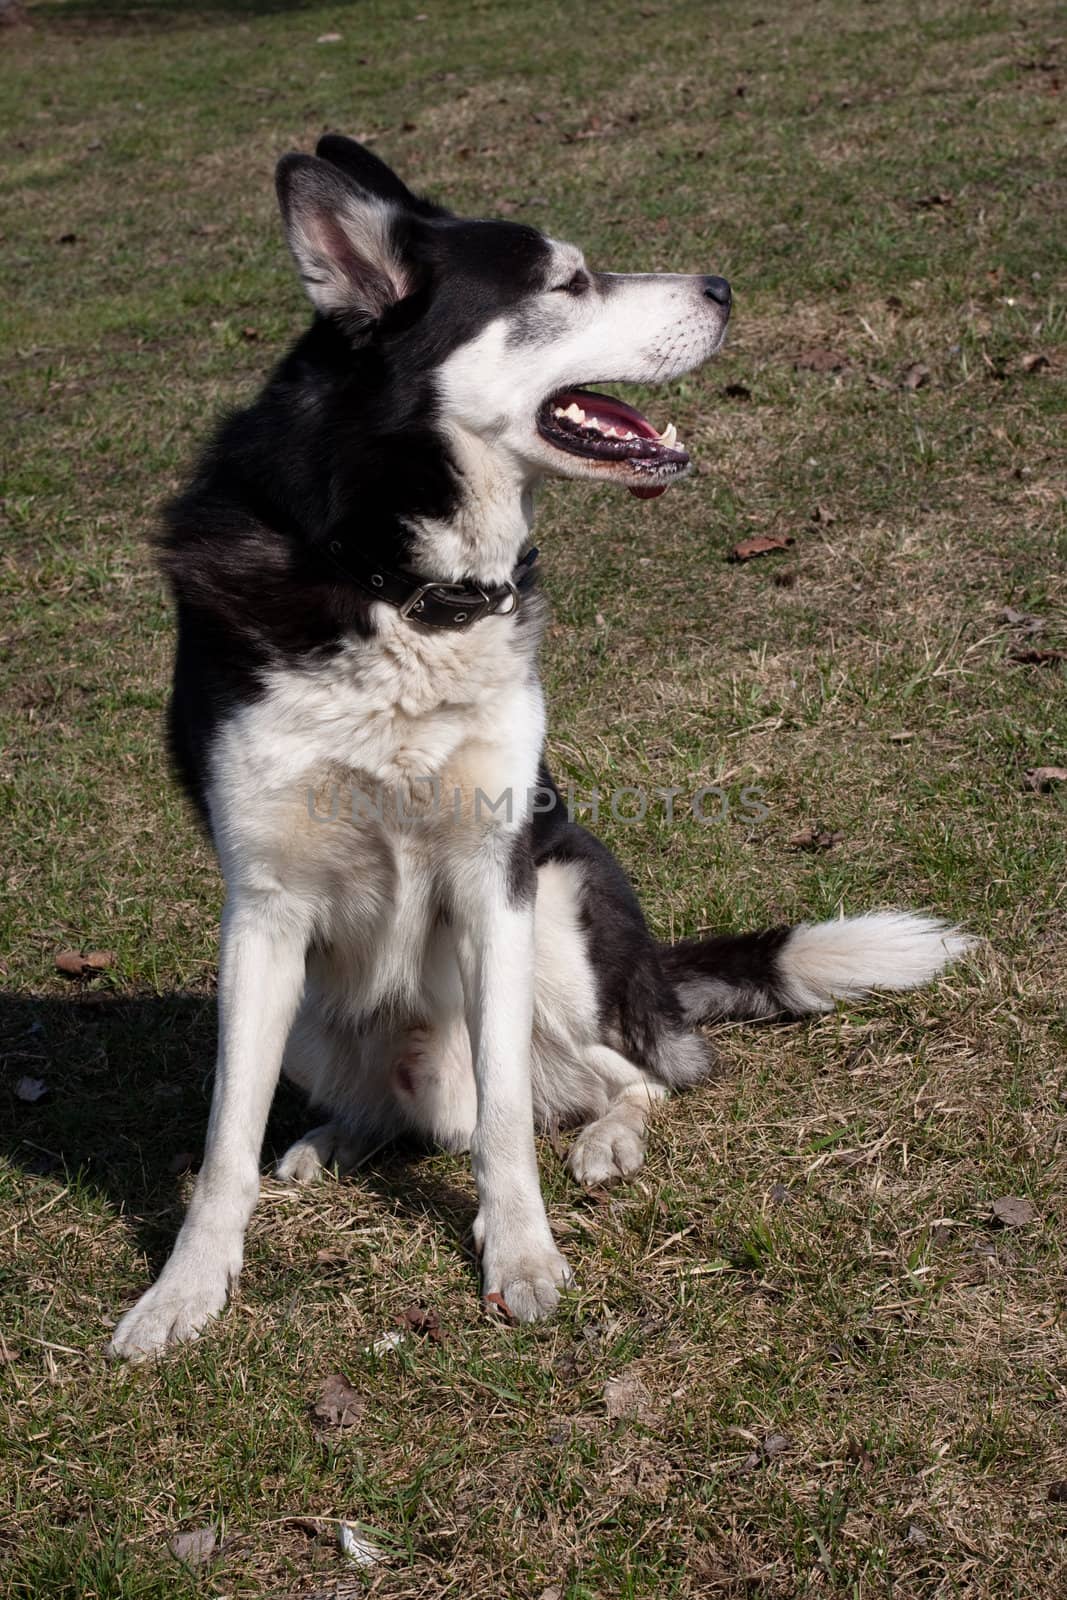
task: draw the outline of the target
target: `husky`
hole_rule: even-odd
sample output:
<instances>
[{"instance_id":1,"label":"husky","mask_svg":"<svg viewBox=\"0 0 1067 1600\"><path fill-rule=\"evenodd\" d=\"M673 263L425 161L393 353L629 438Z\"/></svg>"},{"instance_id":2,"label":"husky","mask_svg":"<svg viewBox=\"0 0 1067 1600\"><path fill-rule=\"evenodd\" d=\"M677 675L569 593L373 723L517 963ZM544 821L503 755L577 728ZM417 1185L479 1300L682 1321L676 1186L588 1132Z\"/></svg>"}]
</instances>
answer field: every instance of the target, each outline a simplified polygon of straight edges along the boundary
<instances>
[{"instance_id":1,"label":"husky","mask_svg":"<svg viewBox=\"0 0 1067 1600\"><path fill-rule=\"evenodd\" d=\"M176 603L177 648L168 733L177 770L213 838L227 890L221 928L218 1056L205 1152L188 1212L163 1273L114 1329L112 1354L141 1361L194 1336L222 1309L242 1266L244 1233L259 1193L261 1144L280 1072L325 1115L277 1164L286 1182L349 1169L401 1134L471 1155L479 1202L473 1233L487 1302L518 1322L550 1316L572 1275L551 1234L539 1184L535 1129L573 1128L569 1171L587 1187L632 1177L644 1159L647 1117L657 1099L706 1077L711 1063L703 1023L818 1013L878 989L903 989L928 981L966 947L964 934L929 916L897 911L664 945L650 934L630 882L608 850L567 812L544 762L545 712L536 659L546 612L530 542L536 487L549 476L616 485L643 499L663 495L691 466L673 425L662 430L598 385L669 381L704 364L724 343L732 290L720 275L606 273L590 269L579 249L518 222L468 219L413 193L380 158L353 140L329 133L312 155L286 154L276 171L281 217L315 316L251 405L222 424L187 489L168 509L158 553Z\"/></svg>"}]
</instances>

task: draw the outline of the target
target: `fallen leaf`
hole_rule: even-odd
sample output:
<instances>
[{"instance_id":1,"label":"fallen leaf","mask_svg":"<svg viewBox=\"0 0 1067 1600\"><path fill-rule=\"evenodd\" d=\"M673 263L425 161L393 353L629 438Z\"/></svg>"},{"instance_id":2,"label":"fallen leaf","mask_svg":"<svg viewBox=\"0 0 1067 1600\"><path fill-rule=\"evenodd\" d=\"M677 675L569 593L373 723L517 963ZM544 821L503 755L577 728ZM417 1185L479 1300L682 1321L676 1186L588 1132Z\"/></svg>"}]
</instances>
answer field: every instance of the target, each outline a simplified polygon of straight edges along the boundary
<instances>
[{"instance_id":1,"label":"fallen leaf","mask_svg":"<svg viewBox=\"0 0 1067 1600\"><path fill-rule=\"evenodd\" d=\"M257 342L260 336L258 329L250 325L246 325L241 328L241 337L247 342Z\"/></svg>"},{"instance_id":2,"label":"fallen leaf","mask_svg":"<svg viewBox=\"0 0 1067 1600\"><path fill-rule=\"evenodd\" d=\"M852 1441L849 1445L847 1455L849 1462L856 1466L858 1470L863 1476L868 1477L874 1472L876 1464L873 1457L863 1444L857 1441Z\"/></svg>"},{"instance_id":3,"label":"fallen leaf","mask_svg":"<svg viewBox=\"0 0 1067 1600\"><path fill-rule=\"evenodd\" d=\"M919 1547L925 1547L928 1543L928 1536L918 1523L913 1522L909 1524L906 1537L909 1544Z\"/></svg>"},{"instance_id":4,"label":"fallen leaf","mask_svg":"<svg viewBox=\"0 0 1067 1600\"><path fill-rule=\"evenodd\" d=\"M846 356L824 347L812 347L802 351L794 358L794 367L798 370L805 370L821 373L832 373L846 370L850 364Z\"/></svg>"},{"instance_id":5,"label":"fallen leaf","mask_svg":"<svg viewBox=\"0 0 1067 1600\"><path fill-rule=\"evenodd\" d=\"M172 1555L184 1564L191 1567L202 1566L210 1561L215 1551L217 1542L214 1530L209 1525L198 1529L176 1534L168 1542L168 1547Z\"/></svg>"},{"instance_id":6,"label":"fallen leaf","mask_svg":"<svg viewBox=\"0 0 1067 1600\"><path fill-rule=\"evenodd\" d=\"M844 842L845 834L839 831L832 831L814 826L809 826L792 837L789 841L790 847L811 852L826 851Z\"/></svg>"},{"instance_id":7,"label":"fallen leaf","mask_svg":"<svg viewBox=\"0 0 1067 1600\"><path fill-rule=\"evenodd\" d=\"M93 950L83 955L79 952L72 950L62 950L55 956L55 968L63 975L74 978L85 978L106 970L114 964L116 958L114 951Z\"/></svg>"},{"instance_id":8,"label":"fallen leaf","mask_svg":"<svg viewBox=\"0 0 1067 1600\"><path fill-rule=\"evenodd\" d=\"M437 1313L414 1303L406 1308L397 1319L400 1328L415 1334L427 1337L431 1342L439 1344L444 1342L444 1333Z\"/></svg>"},{"instance_id":9,"label":"fallen leaf","mask_svg":"<svg viewBox=\"0 0 1067 1600\"><path fill-rule=\"evenodd\" d=\"M330 1375L324 1382L318 1396L311 1408L316 1421L324 1426L342 1429L353 1426L361 1417L365 1409L365 1402L347 1379L340 1373Z\"/></svg>"},{"instance_id":10,"label":"fallen leaf","mask_svg":"<svg viewBox=\"0 0 1067 1600\"><path fill-rule=\"evenodd\" d=\"M1054 785L1061 782L1067 782L1067 768L1047 766L1041 766L1036 768L1027 770L1026 779L1028 786L1036 792L1041 793L1050 793Z\"/></svg>"},{"instance_id":11,"label":"fallen leaf","mask_svg":"<svg viewBox=\"0 0 1067 1600\"><path fill-rule=\"evenodd\" d=\"M58 243L68 245L77 242L78 235L73 232L67 232L58 236Z\"/></svg>"},{"instance_id":12,"label":"fallen leaf","mask_svg":"<svg viewBox=\"0 0 1067 1600\"><path fill-rule=\"evenodd\" d=\"M631 1419L644 1423L654 1423L658 1418L645 1384L635 1373L627 1371L606 1382L602 1391L608 1419L612 1421Z\"/></svg>"},{"instance_id":13,"label":"fallen leaf","mask_svg":"<svg viewBox=\"0 0 1067 1600\"><path fill-rule=\"evenodd\" d=\"M1045 619L1009 606L1001 609L996 616L996 620L1004 625L1019 629L1028 634L1034 634L1042 630L1045 625Z\"/></svg>"},{"instance_id":14,"label":"fallen leaf","mask_svg":"<svg viewBox=\"0 0 1067 1600\"><path fill-rule=\"evenodd\" d=\"M742 541L733 548L727 559L736 562L744 562L760 555L791 547L795 542L795 538L790 535L781 536L775 535L757 535Z\"/></svg>"},{"instance_id":15,"label":"fallen leaf","mask_svg":"<svg viewBox=\"0 0 1067 1600\"><path fill-rule=\"evenodd\" d=\"M733 382L726 385L720 390L724 398L746 401L751 399L751 390L743 383Z\"/></svg>"},{"instance_id":16,"label":"fallen leaf","mask_svg":"<svg viewBox=\"0 0 1067 1600\"><path fill-rule=\"evenodd\" d=\"M1036 1219L1036 1214L1032 1205L1025 1197L1004 1196L994 1201L992 1205L992 1216L995 1222L1003 1227L1017 1227L1026 1225Z\"/></svg>"},{"instance_id":17,"label":"fallen leaf","mask_svg":"<svg viewBox=\"0 0 1067 1600\"><path fill-rule=\"evenodd\" d=\"M916 199L915 206L919 209L932 209L951 206L954 202L953 194L946 191L936 191Z\"/></svg>"},{"instance_id":18,"label":"fallen leaf","mask_svg":"<svg viewBox=\"0 0 1067 1600\"><path fill-rule=\"evenodd\" d=\"M330 44L340 42L343 36L338 32L327 32L317 37L316 43L321 44Z\"/></svg>"},{"instance_id":19,"label":"fallen leaf","mask_svg":"<svg viewBox=\"0 0 1067 1600\"><path fill-rule=\"evenodd\" d=\"M1050 1484L1047 1493L1047 1500L1054 1503L1067 1503L1067 1480L1060 1480Z\"/></svg>"},{"instance_id":20,"label":"fallen leaf","mask_svg":"<svg viewBox=\"0 0 1067 1600\"><path fill-rule=\"evenodd\" d=\"M775 586L782 588L792 588L798 583L799 573L795 570L787 570L775 573L773 579Z\"/></svg>"},{"instance_id":21,"label":"fallen leaf","mask_svg":"<svg viewBox=\"0 0 1067 1600\"><path fill-rule=\"evenodd\" d=\"M1025 373L1030 374L1047 369L1052 365L1048 356L1039 352L1025 354L1020 361L1020 366Z\"/></svg>"},{"instance_id":22,"label":"fallen leaf","mask_svg":"<svg viewBox=\"0 0 1067 1600\"><path fill-rule=\"evenodd\" d=\"M911 364L902 371L898 380L900 387L911 391L915 391L929 383L931 379L930 368L919 361Z\"/></svg>"},{"instance_id":23,"label":"fallen leaf","mask_svg":"<svg viewBox=\"0 0 1067 1600\"><path fill-rule=\"evenodd\" d=\"M1022 664L1028 664L1044 666L1052 665L1067 659L1067 650L1061 649L1026 647L1020 647L1009 651L1009 659Z\"/></svg>"},{"instance_id":24,"label":"fallen leaf","mask_svg":"<svg viewBox=\"0 0 1067 1600\"><path fill-rule=\"evenodd\" d=\"M748 1472L753 1471L759 1466L785 1452L789 1447L791 1442L786 1435L778 1434L772 1434L765 1437L760 1446L747 1457L742 1465L742 1470Z\"/></svg>"},{"instance_id":25,"label":"fallen leaf","mask_svg":"<svg viewBox=\"0 0 1067 1600\"><path fill-rule=\"evenodd\" d=\"M11 1348L7 1343L1 1331L0 1333L0 1365L15 1364L19 1358L19 1352Z\"/></svg>"},{"instance_id":26,"label":"fallen leaf","mask_svg":"<svg viewBox=\"0 0 1067 1600\"><path fill-rule=\"evenodd\" d=\"M828 526L833 524L836 520L836 514L827 506L821 504L815 506L810 513L811 521L817 524Z\"/></svg>"},{"instance_id":27,"label":"fallen leaf","mask_svg":"<svg viewBox=\"0 0 1067 1600\"><path fill-rule=\"evenodd\" d=\"M482 1305L491 1315L511 1325L517 1325L517 1319L511 1311L503 1295L498 1292L494 1292L483 1296Z\"/></svg>"},{"instance_id":28,"label":"fallen leaf","mask_svg":"<svg viewBox=\"0 0 1067 1600\"><path fill-rule=\"evenodd\" d=\"M48 1091L48 1087L44 1080L28 1076L22 1076L17 1081L14 1088L15 1097L25 1103L34 1103L40 1100Z\"/></svg>"},{"instance_id":29,"label":"fallen leaf","mask_svg":"<svg viewBox=\"0 0 1067 1600\"><path fill-rule=\"evenodd\" d=\"M318 1265L329 1271L334 1271L338 1272L348 1270L350 1263L349 1258L344 1252L330 1249L321 1249L316 1252L315 1260Z\"/></svg>"},{"instance_id":30,"label":"fallen leaf","mask_svg":"<svg viewBox=\"0 0 1067 1600\"><path fill-rule=\"evenodd\" d=\"M167 1163L167 1169L170 1174L181 1175L189 1171L193 1166L195 1158L193 1152L183 1151L175 1154Z\"/></svg>"}]
</instances>

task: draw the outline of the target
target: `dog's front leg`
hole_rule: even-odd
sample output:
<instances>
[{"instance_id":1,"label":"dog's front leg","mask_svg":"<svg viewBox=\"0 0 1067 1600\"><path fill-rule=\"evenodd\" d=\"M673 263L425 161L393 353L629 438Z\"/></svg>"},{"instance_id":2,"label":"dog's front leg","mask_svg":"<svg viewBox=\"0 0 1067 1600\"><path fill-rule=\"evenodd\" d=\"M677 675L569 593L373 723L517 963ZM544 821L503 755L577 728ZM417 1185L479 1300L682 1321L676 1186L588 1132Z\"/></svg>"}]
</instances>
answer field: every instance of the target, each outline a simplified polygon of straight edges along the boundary
<instances>
[{"instance_id":1,"label":"dog's front leg","mask_svg":"<svg viewBox=\"0 0 1067 1600\"><path fill-rule=\"evenodd\" d=\"M476 862L470 863L455 897L459 957L473 1057L477 1099L476 1125L470 1150L480 1206L473 1230L482 1263L483 1296L500 1296L516 1319L529 1322L550 1315L557 1307L560 1289L570 1281L570 1270L555 1246L545 1212L536 1161L530 1069L534 962L533 937L535 881L525 836L511 831L488 838Z\"/></svg>"},{"instance_id":2,"label":"dog's front leg","mask_svg":"<svg viewBox=\"0 0 1067 1600\"><path fill-rule=\"evenodd\" d=\"M294 909L274 895L229 899L223 916L219 989L219 1049L204 1159L185 1221L161 1276L117 1325L109 1353L138 1362L158 1353L167 1345L196 1337L203 1324L221 1310L242 1266L244 1232L258 1196L261 1143L284 1048L304 984L307 931Z\"/></svg>"}]
</instances>

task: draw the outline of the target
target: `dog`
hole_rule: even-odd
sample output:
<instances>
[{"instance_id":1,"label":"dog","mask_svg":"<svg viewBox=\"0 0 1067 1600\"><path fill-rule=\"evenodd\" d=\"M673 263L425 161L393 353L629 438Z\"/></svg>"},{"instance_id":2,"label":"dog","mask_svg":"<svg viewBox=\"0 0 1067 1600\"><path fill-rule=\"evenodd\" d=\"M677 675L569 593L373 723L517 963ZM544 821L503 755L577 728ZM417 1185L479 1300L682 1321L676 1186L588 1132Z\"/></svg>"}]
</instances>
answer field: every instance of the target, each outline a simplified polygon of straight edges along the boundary
<instances>
[{"instance_id":1,"label":"dog","mask_svg":"<svg viewBox=\"0 0 1067 1600\"><path fill-rule=\"evenodd\" d=\"M111 1353L140 1361L195 1335L221 1310L242 1266L243 1236L259 1192L261 1140L280 1071L327 1116L287 1152L276 1170L290 1182L351 1168L384 1142L404 1133L471 1156L479 1203L474 1232L486 1300L522 1322L551 1315L572 1275L551 1234L539 1185L534 1129L577 1128L567 1163L579 1184L601 1186L640 1169L651 1105L709 1074L706 1022L816 1013L879 988L902 989L928 981L967 946L966 936L932 917L898 911L665 945L650 936L631 884L608 850L569 815L544 763L545 712L536 663L545 610L530 540L536 486L548 476L614 484L644 499L663 494L691 465L678 437L594 385L669 380L700 366L721 348L731 311L731 286L718 275L602 274L575 248L516 221L470 220L415 194L369 149L330 133L312 155L285 155L276 180L286 236L315 316L251 405L222 424L186 491L168 508L158 554L176 603L177 647L168 732L177 770L211 834L227 887L221 930L218 1057L205 1152L187 1215L162 1275L115 1327Z\"/></svg>"}]
</instances>

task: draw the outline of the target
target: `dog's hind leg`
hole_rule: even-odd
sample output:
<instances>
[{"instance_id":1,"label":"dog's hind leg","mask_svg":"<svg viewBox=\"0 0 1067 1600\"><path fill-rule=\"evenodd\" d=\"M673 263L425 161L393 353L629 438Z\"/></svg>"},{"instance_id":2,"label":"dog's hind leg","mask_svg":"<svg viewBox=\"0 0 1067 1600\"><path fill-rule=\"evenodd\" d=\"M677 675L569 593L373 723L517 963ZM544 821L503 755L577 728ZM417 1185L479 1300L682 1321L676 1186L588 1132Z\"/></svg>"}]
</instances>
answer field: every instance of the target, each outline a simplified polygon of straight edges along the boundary
<instances>
[{"instance_id":1,"label":"dog's hind leg","mask_svg":"<svg viewBox=\"0 0 1067 1600\"><path fill-rule=\"evenodd\" d=\"M261 1145L286 1040L304 985L308 927L296 904L279 896L249 893L228 899L223 918L219 992L219 1050L204 1159L190 1206L173 1251L159 1279L118 1323L110 1347L111 1354L139 1362L159 1353L168 1345L196 1337L202 1326L222 1308L242 1266L244 1232L258 1196Z\"/></svg>"},{"instance_id":2,"label":"dog's hind leg","mask_svg":"<svg viewBox=\"0 0 1067 1600\"><path fill-rule=\"evenodd\" d=\"M567 1163L572 1176L585 1187L599 1187L631 1176L639 1170L645 1158L647 1118L654 1103L668 1095L666 1086L607 1046L596 1046L586 1052L587 1066L614 1085L620 1085L605 1110L580 1130L570 1150Z\"/></svg>"},{"instance_id":3,"label":"dog's hind leg","mask_svg":"<svg viewBox=\"0 0 1067 1600\"><path fill-rule=\"evenodd\" d=\"M397 1133L397 1119L390 1112L390 1101L381 1069L385 1042L376 1026L359 1029L342 1021L328 1021L325 997L314 987L310 987L289 1039L282 1065L282 1075L305 1091L311 1103L330 1114L330 1119L314 1127L291 1145L275 1165L275 1177L286 1182L312 1182L330 1168L342 1176L357 1166L373 1149Z\"/></svg>"}]
</instances>

